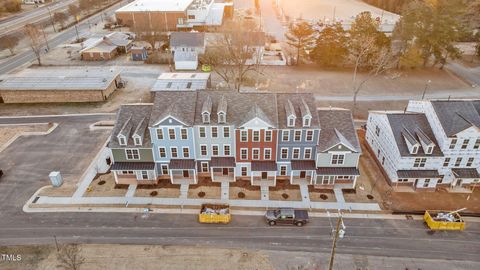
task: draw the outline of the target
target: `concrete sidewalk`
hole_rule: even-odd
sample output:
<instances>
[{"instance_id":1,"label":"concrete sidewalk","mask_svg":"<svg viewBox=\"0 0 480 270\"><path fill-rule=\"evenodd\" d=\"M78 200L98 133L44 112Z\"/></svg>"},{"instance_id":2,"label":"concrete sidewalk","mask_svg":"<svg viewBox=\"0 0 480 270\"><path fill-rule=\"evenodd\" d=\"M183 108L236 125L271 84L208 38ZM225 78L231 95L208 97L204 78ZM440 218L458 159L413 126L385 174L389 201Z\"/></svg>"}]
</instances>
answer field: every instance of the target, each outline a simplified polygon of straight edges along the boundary
<instances>
[{"instance_id":1,"label":"concrete sidewalk","mask_svg":"<svg viewBox=\"0 0 480 270\"><path fill-rule=\"evenodd\" d=\"M375 203L350 203L328 202L291 201L259 200L230 200L208 199L164 198L134 197L54 197L40 196L36 202L37 205L46 204L50 204L67 205L71 204L76 205L97 205L100 207L103 205L153 205L176 206L198 206L204 203L227 203L231 206L257 208L270 208L289 207L296 208L319 209L346 210L353 211L353 210L368 211L381 211L379 205Z\"/></svg>"}]
</instances>

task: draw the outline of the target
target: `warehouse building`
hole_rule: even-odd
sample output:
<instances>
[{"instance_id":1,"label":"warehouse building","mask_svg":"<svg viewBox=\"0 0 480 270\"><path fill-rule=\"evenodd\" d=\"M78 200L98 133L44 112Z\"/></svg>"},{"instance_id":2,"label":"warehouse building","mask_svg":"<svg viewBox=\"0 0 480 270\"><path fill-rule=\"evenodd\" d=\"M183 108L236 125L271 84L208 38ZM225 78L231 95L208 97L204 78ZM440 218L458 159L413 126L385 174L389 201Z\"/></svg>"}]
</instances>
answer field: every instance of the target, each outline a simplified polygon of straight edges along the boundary
<instances>
[{"instance_id":1,"label":"warehouse building","mask_svg":"<svg viewBox=\"0 0 480 270\"><path fill-rule=\"evenodd\" d=\"M212 0L137 0L117 10L115 14L117 21L133 29L144 29L146 32L151 31L159 31L166 32L187 30L194 29L206 29L213 27L221 26L225 17L228 17L233 11L233 2L227 1L219 3Z\"/></svg>"},{"instance_id":2,"label":"warehouse building","mask_svg":"<svg viewBox=\"0 0 480 270\"><path fill-rule=\"evenodd\" d=\"M112 68L101 68L97 67L79 68L70 68L66 67L58 68L44 68L38 68L26 69L18 73L6 75L3 79L0 79L0 102L9 103L41 103L64 102L96 102L105 100L118 88L123 86L124 84L120 77L120 72Z\"/></svg>"}]
</instances>

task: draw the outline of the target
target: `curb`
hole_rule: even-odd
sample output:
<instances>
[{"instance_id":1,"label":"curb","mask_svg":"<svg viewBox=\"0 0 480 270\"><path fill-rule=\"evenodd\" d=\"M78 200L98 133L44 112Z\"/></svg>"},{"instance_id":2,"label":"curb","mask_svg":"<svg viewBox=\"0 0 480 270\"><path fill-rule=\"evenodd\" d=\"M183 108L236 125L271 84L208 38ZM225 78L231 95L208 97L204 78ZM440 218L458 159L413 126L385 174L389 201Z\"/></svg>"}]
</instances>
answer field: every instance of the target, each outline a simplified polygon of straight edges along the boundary
<instances>
[{"instance_id":1,"label":"curb","mask_svg":"<svg viewBox=\"0 0 480 270\"><path fill-rule=\"evenodd\" d=\"M61 117L88 116L114 116L117 114L115 113L82 113L78 114L67 114L47 115L33 115L13 116L1 116L0 119L6 119L25 118L38 118L57 117Z\"/></svg>"},{"instance_id":2,"label":"curb","mask_svg":"<svg viewBox=\"0 0 480 270\"><path fill-rule=\"evenodd\" d=\"M59 124L57 123L53 123L53 125L51 128L44 132L23 132L19 134L14 135L10 140L0 147L0 152L1 152L7 148L17 139L21 136L36 136L47 135L57 128ZM41 125L47 125L50 123L33 123L31 124L14 124L12 125L0 124L0 127L17 126Z\"/></svg>"}]
</instances>

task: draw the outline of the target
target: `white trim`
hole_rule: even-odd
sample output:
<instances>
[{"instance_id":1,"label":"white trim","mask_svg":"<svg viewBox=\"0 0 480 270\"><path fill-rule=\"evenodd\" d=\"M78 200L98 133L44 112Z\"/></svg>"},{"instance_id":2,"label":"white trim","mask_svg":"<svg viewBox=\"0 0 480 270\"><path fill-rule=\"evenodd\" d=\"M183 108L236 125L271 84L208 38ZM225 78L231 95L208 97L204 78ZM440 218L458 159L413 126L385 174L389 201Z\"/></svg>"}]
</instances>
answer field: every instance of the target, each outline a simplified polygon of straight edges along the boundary
<instances>
[{"instance_id":1,"label":"white trim","mask_svg":"<svg viewBox=\"0 0 480 270\"><path fill-rule=\"evenodd\" d=\"M261 159L261 155L260 148L252 148L252 160L259 160ZM258 158L255 158L254 151L257 150L258 150Z\"/></svg>"},{"instance_id":2,"label":"white trim","mask_svg":"<svg viewBox=\"0 0 480 270\"><path fill-rule=\"evenodd\" d=\"M186 128L180 128L180 140L188 140L189 136L188 133L188 129ZM186 132L186 139L183 139L182 136L182 130L185 130Z\"/></svg>"},{"instance_id":3,"label":"white trim","mask_svg":"<svg viewBox=\"0 0 480 270\"><path fill-rule=\"evenodd\" d=\"M308 129L307 131L306 129L305 136L305 141L308 142L313 142L314 138L314 130L312 129ZM311 140L308 140L308 133L311 132L312 136L311 135Z\"/></svg>"},{"instance_id":4,"label":"white trim","mask_svg":"<svg viewBox=\"0 0 480 270\"><path fill-rule=\"evenodd\" d=\"M289 159L289 148L287 147L282 147L280 153L280 155L281 159ZM287 150L286 155L286 157L284 158L282 152L283 154L283 150L285 149Z\"/></svg>"},{"instance_id":5,"label":"white trim","mask_svg":"<svg viewBox=\"0 0 480 270\"><path fill-rule=\"evenodd\" d=\"M261 134L260 130L252 130L252 142L259 142L261 141L260 136L261 138ZM258 132L258 140L255 140L255 133Z\"/></svg>"},{"instance_id":6,"label":"white trim","mask_svg":"<svg viewBox=\"0 0 480 270\"><path fill-rule=\"evenodd\" d=\"M296 129L295 131L294 129L293 141L296 142L301 142L302 138L302 130L300 129ZM299 140L294 139L296 138L296 133L299 132L300 132Z\"/></svg>"},{"instance_id":7,"label":"white trim","mask_svg":"<svg viewBox=\"0 0 480 270\"><path fill-rule=\"evenodd\" d=\"M211 155L212 157L216 157L220 156L220 149L218 144L212 144L211 147L212 150ZM214 151L214 147L218 148L217 149L217 153L215 156Z\"/></svg>"},{"instance_id":8,"label":"white trim","mask_svg":"<svg viewBox=\"0 0 480 270\"><path fill-rule=\"evenodd\" d=\"M166 147L162 146L159 146L158 148L158 152L159 158L163 158L167 158L168 154L167 156L166 149L167 151ZM161 155L160 149L164 149L165 156L163 157Z\"/></svg>"},{"instance_id":9,"label":"white trim","mask_svg":"<svg viewBox=\"0 0 480 270\"><path fill-rule=\"evenodd\" d=\"M211 135L210 133L211 138L220 138L219 137L218 130L218 126L211 126L210 129ZM213 134L213 129L216 128L216 136L214 137Z\"/></svg>"},{"instance_id":10,"label":"white trim","mask_svg":"<svg viewBox=\"0 0 480 270\"><path fill-rule=\"evenodd\" d=\"M187 126L186 124L176 118L171 115L167 115L167 116L160 120L154 125L152 126L155 127L159 125L159 124L169 118L173 118L174 119L178 122L185 126Z\"/></svg>"},{"instance_id":11,"label":"white trim","mask_svg":"<svg viewBox=\"0 0 480 270\"><path fill-rule=\"evenodd\" d=\"M203 156L208 156L208 149L207 144L200 144L200 155ZM205 150L206 154L204 154L206 155L202 154L202 146L205 146Z\"/></svg>"},{"instance_id":12,"label":"white trim","mask_svg":"<svg viewBox=\"0 0 480 270\"><path fill-rule=\"evenodd\" d=\"M248 152L248 148L240 148L240 160L248 160L249 153ZM246 152L246 158L242 158L242 151L245 150Z\"/></svg>"},{"instance_id":13,"label":"white trim","mask_svg":"<svg viewBox=\"0 0 480 270\"><path fill-rule=\"evenodd\" d=\"M207 138L207 127L205 126L199 126L198 128L199 138ZM205 136L202 137L201 134L202 134L201 130L203 127Z\"/></svg>"},{"instance_id":14,"label":"white trim","mask_svg":"<svg viewBox=\"0 0 480 270\"><path fill-rule=\"evenodd\" d=\"M301 155L301 153L300 148L296 147L294 148L292 148L292 159L299 159L300 159ZM296 158L295 157L295 150L298 150L298 157Z\"/></svg>"},{"instance_id":15,"label":"white trim","mask_svg":"<svg viewBox=\"0 0 480 270\"><path fill-rule=\"evenodd\" d=\"M231 150L231 145L229 144L223 144L223 155L226 156L231 156L232 151ZM227 155L225 152L225 148L227 145L229 149L229 153Z\"/></svg>"},{"instance_id":16,"label":"white trim","mask_svg":"<svg viewBox=\"0 0 480 270\"><path fill-rule=\"evenodd\" d=\"M138 148L126 148L125 151L125 156L126 160L139 160L141 159L140 154L140 152ZM128 157L127 151L136 151L138 156L138 158L129 158ZM132 157L134 156L133 152L132 154Z\"/></svg>"},{"instance_id":17,"label":"white trim","mask_svg":"<svg viewBox=\"0 0 480 270\"><path fill-rule=\"evenodd\" d=\"M230 138L231 136L230 130L231 132L230 126L223 126L222 129L222 134L223 138ZM228 129L228 137L225 137L225 129Z\"/></svg>"},{"instance_id":18,"label":"white trim","mask_svg":"<svg viewBox=\"0 0 480 270\"><path fill-rule=\"evenodd\" d=\"M190 150L188 146L184 146L183 148L182 146L182 157L185 158L190 158L191 154L190 156ZM188 156L185 156L184 153L185 153L184 151L186 148L188 152Z\"/></svg>"},{"instance_id":19,"label":"white trim","mask_svg":"<svg viewBox=\"0 0 480 270\"><path fill-rule=\"evenodd\" d=\"M290 130L282 130L282 141L288 141L290 140ZM287 140L284 139L284 133L287 133L288 135L288 136Z\"/></svg>"},{"instance_id":20,"label":"white trim","mask_svg":"<svg viewBox=\"0 0 480 270\"><path fill-rule=\"evenodd\" d=\"M272 148L264 148L263 159L266 160L272 160ZM267 159L265 156L266 156L266 152L269 151L270 158Z\"/></svg>"},{"instance_id":21,"label":"white trim","mask_svg":"<svg viewBox=\"0 0 480 270\"><path fill-rule=\"evenodd\" d=\"M304 148L303 158L305 159L311 159L312 157L312 149L311 147L308 147ZM310 156L307 158L306 156L306 152L308 152L305 150L310 150Z\"/></svg>"},{"instance_id":22,"label":"white trim","mask_svg":"<svg viewBox=\"0 0 480 270\"><path fill-rule=\"evenodd\" d=\"M118 137L117 138L119 145L123 146L127 145L127 141L125 136L120 134L116 136ZM123 141L125 143L122 143L122 139Z\"/></svg>"},{"instance_id":23,"label":"white trim","mask_svg":"<svg viewBox=\"0 0 480 270\"><path fill-rule=\"evenodd\" d=\"M179 158L178 149L178 147L176 146L171 146L170 149L170 157L171 159L174 158ZM175 149L176 151L176 156L174 157L173 155L173 151L171 150Z\"/></svg>"},{"instance_id":24,"label":"white trim","mask_svg":"<svg viewBox=\"0 0 480 270\"><path fill-rule=\"evenodd\" d=\"M210 171L210 167L208 162L199 162L201 163L200 170L202 173L208 172ZM203 165L206 164L207 166L207 171L203 171Z\"/></svg>"},{"instance_id":25,"label":"white trim","mask_svg":"<svg viewBox=\"0 0 480 270\"><path fill-rule=\"evenodd\" d=\"M240 130L240 142L248 142L248 130ZM242 134L245 133L246 133L246 140L241 139L243 138Z\"/></svg>"},{"instance_id":26,"label":"white trim","mask_svg":"<svg viewBox=\"0 0 480 270\"><path fill-rule=\"evenodd\" d=\"M176 140L177 139L175 128L168 127L167 130L169 131L167 132L168 138L169 140ZM171 138L170 134L170 130L173 130L174 132L174 138L172 139Z\"/></svg>"},{"instance_id":27,"label":"white trim","mask_svg":"<svg viewBox=\"0 0 480 270\"><path fill-rule=\"evenodd\" d=\"M265 130L264 133L264 142L272 142L273 140L273 131L271 130ZM266 140L267 136L267 132L271 133L270 134L270 140L268 141Z\"/></svg>"}]
</instances>

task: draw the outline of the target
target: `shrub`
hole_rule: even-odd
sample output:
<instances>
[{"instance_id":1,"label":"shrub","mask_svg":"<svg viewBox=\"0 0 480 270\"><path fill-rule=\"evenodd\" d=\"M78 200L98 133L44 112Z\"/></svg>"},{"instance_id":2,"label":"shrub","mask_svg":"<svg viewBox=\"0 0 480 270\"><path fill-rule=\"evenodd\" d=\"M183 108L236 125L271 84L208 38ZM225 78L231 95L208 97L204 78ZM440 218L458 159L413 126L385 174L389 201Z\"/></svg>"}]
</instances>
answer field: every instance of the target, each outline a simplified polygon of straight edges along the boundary
<instances>
[{"instance_id":1,"label":"shrub","mask_svg":"<svg viewBox=\"0 0 480 270\"><path fill-rule=\"evenodd\" d=\"M201 191L199 192L198 193L198 197L202 198L205 197L206 193L202 191Z\"/></svg>"},{"instance_id":2,"label":"shrub","mask_svg":"<svg viewBox=\"0 0 480 270\"><path fill-rule=\"evenodd\" d=\"M153 197L158 195L158 192L156 191L152 191L151 193L150 191L150 196L152 196Z\"/></svg>"},{"instance_id":3,"label":"shrub","mask_svg":"<svg viewBox=\"0 0 480 270\"><path fill-rule=\"evenodd\" d=\"M238 194L238 198L242 199L246 197L244 196L246 196L244 192L239 192Z\"/></svg>"},{"instance_id":4,"label":"shrub","mask_svg":"<svg viewBox=\"0 0 480 270\"><path fill-rule=\"evenodd\" d=\"M98 185L103 185L107 182L103 180L102 180L98 182Z\"/></svg>"},{"instance_id":5,"label":"shrub","mask_svg":"<svg viewBox=\"0 0 480 270\"><path fill-rule=\"evenodd\" d=\"M283 199L288 199L289 197L289 195L285 193L284 193L281 195Z\"/></svg>"}]
</instances>

